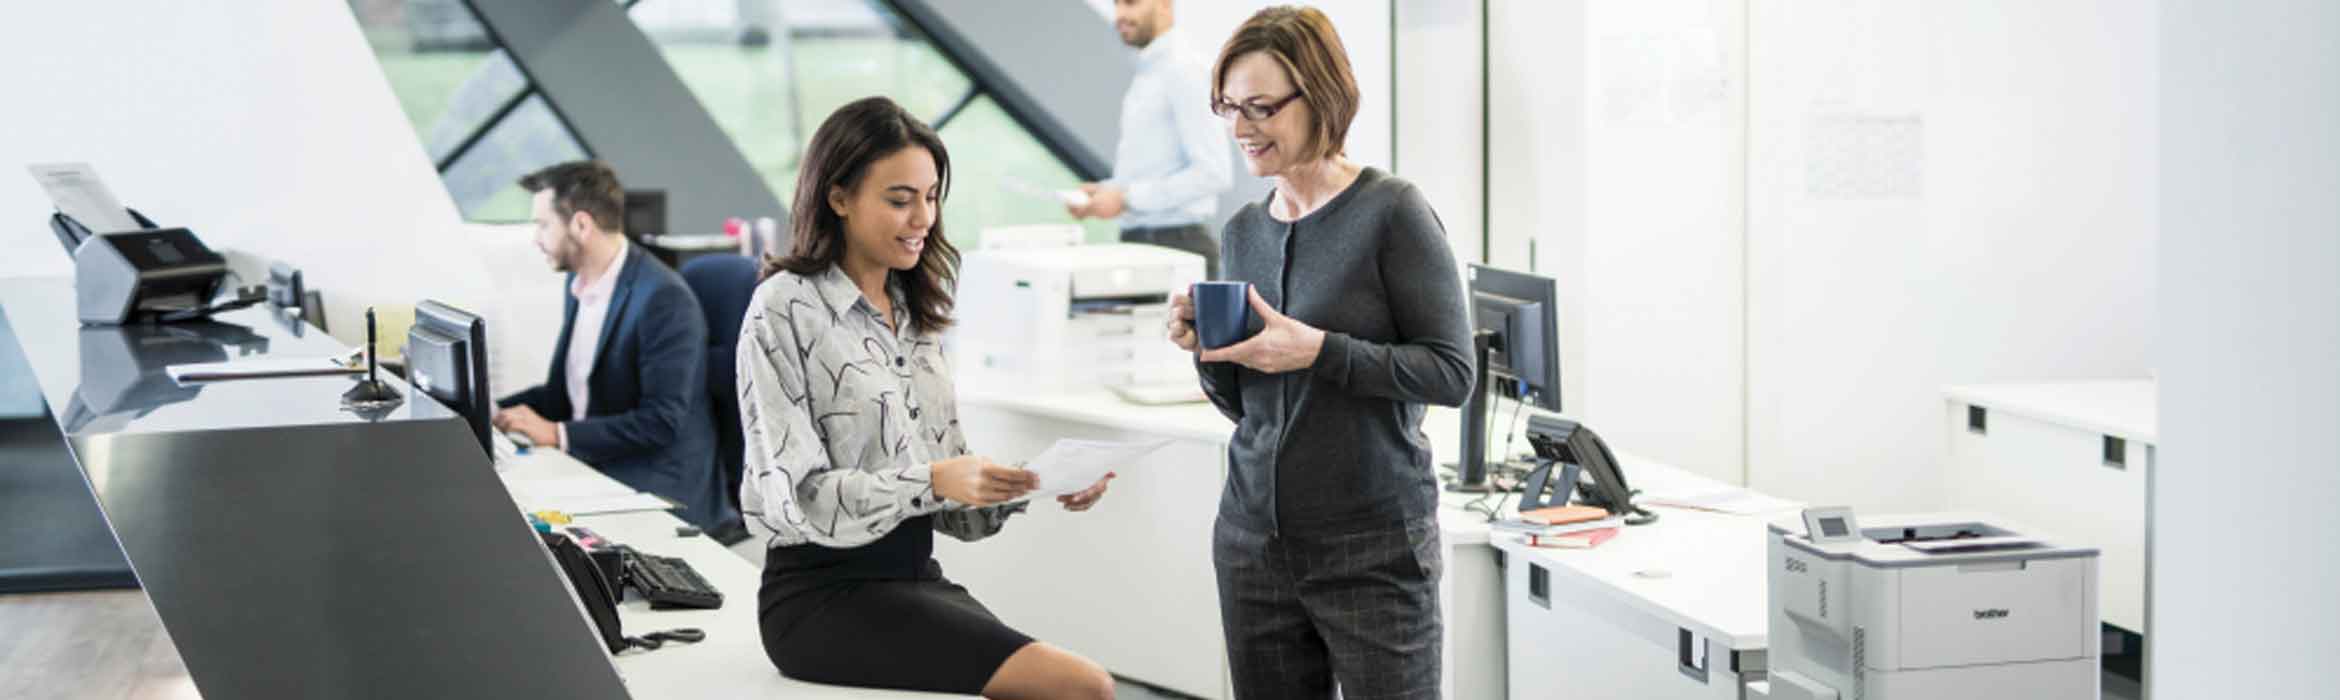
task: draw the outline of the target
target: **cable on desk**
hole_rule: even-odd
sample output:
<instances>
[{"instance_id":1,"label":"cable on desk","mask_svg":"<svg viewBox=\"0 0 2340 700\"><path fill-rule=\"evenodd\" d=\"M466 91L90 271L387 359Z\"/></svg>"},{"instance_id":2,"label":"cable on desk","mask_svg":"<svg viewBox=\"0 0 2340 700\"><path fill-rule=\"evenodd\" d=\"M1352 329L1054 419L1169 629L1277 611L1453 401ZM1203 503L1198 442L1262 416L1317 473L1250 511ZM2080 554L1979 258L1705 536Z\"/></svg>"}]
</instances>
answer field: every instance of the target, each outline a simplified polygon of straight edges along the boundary
<instances>
[{"instance_id":1,"label":"cable on desk","mask_svg":"<svg viewBox=\"0 0 2340 700\"><path fill-rule=\"evenodd\" d=\"M655 650L670 642L689 644L703 641L706 635L702 630L695 628L678 628L646 634L638 637L629 636L624 638L628 648L638 648L646 650Z\"/></svg>"},{"instance_id":2,"label":"cable on desk","mask_svg":"<svg viewBox=\"0 0 2340 700\"><path fill-rule=\"evenodd\" d=\"M1514 454L1513 450L1518 430L1518 421L1525 403L1525 389L1522 385L1519 398L1514 399L1514 413L1508 428L1505 432L1506 442L1502 453L1507 461Z\"/></svg>"}]
</instances>

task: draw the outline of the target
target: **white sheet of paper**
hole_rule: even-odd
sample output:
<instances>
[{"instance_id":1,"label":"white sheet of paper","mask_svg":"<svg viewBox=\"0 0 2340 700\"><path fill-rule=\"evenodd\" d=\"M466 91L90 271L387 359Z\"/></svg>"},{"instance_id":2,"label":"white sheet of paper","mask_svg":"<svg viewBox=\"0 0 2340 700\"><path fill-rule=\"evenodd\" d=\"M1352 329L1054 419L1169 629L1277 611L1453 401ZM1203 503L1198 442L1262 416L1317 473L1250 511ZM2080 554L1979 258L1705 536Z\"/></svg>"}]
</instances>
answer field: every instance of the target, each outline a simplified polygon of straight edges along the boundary
<instances>
[{"instance_id":1,"label":"white sheet of paper","mask_svg":"<svg viewBox=\"0 0 2340 700\"><path fill-rule=\"evenodd\" d=\"M522 510L529 513L535 510L557 510L572 516L675 509L675 505L650 493L636 493L630 495L591 499L571 499L547 506Z\"/></svg>"},{"instance_id":2,"label":"white sheet of paper","mask_svg":"<svg viewBox=\"0 0 2340 700\"><path fill-rule=\"evenodd\" d=\"M505 484L515 503L523 513L541 510L558 510L572 515L666 509L672 506L652 494L640 493L620 483L597 476L580 476L543 479L506 479Z\"/></svg>"},{"instance_id":3,"label":"white sheet of paper","mask_svg":"<svg viewBox=\"0 0 2340 700\"><path fill-rule=\"evenodd\" d=\"M1026 462L1024 468L1037 474L1041 484L1029 495L1033 498L1052 497L1075 493L1092 485L1107 473L1129 468L1146 455L1168 444L1167 440L1140 442L1112 442L1070 439L1060 439L1040 455Z\"/></svg>"},{"instance_id":4,"label":"white sheet of paper","mask_svg":"<svg viewBox=\"0 0 2340 700\"><path fill-rule=\"evenodd\" d=\"M141 228L129 215L125 207L108 189L91 166L85 163L33 164L27 168L32 176L48 193L58 211L78 221L93 233L106 233L137 230Z\"/></svg>"}]
</instances>

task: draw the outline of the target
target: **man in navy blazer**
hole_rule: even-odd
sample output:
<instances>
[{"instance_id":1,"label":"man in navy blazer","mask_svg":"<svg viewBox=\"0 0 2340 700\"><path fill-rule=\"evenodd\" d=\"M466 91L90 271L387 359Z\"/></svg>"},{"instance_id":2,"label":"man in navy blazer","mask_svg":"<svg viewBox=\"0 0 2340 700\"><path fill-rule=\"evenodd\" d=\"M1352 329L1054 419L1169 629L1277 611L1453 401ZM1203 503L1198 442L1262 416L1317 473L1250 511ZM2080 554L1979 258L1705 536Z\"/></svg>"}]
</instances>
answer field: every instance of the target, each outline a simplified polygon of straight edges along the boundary
<instances>
[{"instance_id":1,"label":"man in navy blazer","mask_svg":"<svg viewBox=\"0 0 2340 700\"><path fill-rule=\"evenodd\" d=\"M645 251L632 249L622 232L623 191L613 170L598 161L562 163L523 177L518 184L532 193L536 243L556 270L570 273L562 327L546 382L501 399L494 423L499 430L524 433L539 446L554 446L636 489L656 494L683 506L679 515L706 530L735 517L715 468L715 447L704 365L707 328L699 303L679 275Z\"/></svg>"}]
</instances>

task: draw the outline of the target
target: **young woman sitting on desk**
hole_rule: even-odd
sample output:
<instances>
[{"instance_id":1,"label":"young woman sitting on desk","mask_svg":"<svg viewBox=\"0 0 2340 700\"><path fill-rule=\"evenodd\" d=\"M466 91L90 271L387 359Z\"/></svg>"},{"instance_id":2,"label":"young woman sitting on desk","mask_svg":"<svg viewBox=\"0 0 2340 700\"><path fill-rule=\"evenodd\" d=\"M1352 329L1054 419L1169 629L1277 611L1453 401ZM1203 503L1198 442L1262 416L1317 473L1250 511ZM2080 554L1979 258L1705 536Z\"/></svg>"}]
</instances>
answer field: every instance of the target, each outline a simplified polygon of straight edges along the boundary
<instances>
[{"instance_id":1,"label":"young woman sitting on desk","mask_svg":"<svg viewBox=\"0 0 2340 700\"><path fill-rule=\"evenodd\" d=\"M949 323L959 253L944 236L939 211L949 185L949 157L936 132L884 97L849 103L820 125L807 151L795 192L791 247L785 257L767 260L743 324L737 357L746 458L742 510L773 531L758 605L765 650L784 676L821 683L975 694L993 698L1104 698L1113 694L1112 678L1095 662L1029 637L1002 623L964 589L946 579L931 555L935 531L970 541L991 535L1028 504L1016 501L1038 485L1033 473L971 455L960 427L951 373L937 340ZM1086 510L1103 497L1110 475L1085 490L1056 499L1068 510Z\"/></svg>"}]
</instances>

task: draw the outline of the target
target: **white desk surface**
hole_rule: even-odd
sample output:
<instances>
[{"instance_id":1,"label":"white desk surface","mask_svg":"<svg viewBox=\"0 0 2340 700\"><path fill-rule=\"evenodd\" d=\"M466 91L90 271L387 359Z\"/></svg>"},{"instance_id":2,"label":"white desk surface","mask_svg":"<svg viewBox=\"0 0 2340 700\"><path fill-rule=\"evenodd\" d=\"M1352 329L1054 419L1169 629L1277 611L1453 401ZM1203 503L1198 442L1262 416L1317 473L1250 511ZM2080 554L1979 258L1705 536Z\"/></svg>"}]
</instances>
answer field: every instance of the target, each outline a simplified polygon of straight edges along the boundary
<instances>
[{"instance_id":1,"label":"white desk surface","mask_svg":"<svg viewBox=\"0 0 2340 700\"><path fill-rule=\"evenodd\" d=\"M1149 406L1129 403L1103 388L1049 393L1016 392L991 386L959 389L958 399L962 405L982 406L1114 429L1151 433L1173 438L1227 445L1235 425L1208 402ZM1442 493L1439 516L1446 546L1488 544L1488 526L1484 515L1464 510L1463 505L1479 499L1478 494ZM1443 460L1459 431L1459 413L1453 409L1433 408L1425 418L1425 429ZM1517 513L1516 497L1507 502L1505 513ZM1490 497L1485 501L1491 506L1498 499Z\"/></svg>"},{"instance_id":2,"label":"white desk surface","mask_svg":"<svg viewBox=\"0 0 2340 700\"><path fill-rule=\"evenodd\" d=\"M1593 582L1617 604L1637 609L1703 634L1737 651L1766 648L1768 605L1765 577L1765 522L1778 514L1728 515L1674 508L1651 508L1662 516L1657 524L1624 530L1617 538L1593 550L1559 550L1525 547L1515 542L1492 542L1485 515L1464 510L1463 505L1479 498L1474 494L1444 493L1439 516L1447 547L1493 545L1551 567L1558 574ZM1032 394L961 390L960 402L1031 413L1056 419L1224 444L1231 434L1232 425L1208 403L1165 406L1134 406L1103 390ZM1617 456L1632 486L1646 493L1700 493L1729 485L1618 449ZM1426 414L1424 427L1441 461L1450 458L1460 429L1457 410L1435 407ZM1637 572L1665 571L1665 578L1650 578ZM1516 495L1503 509L1516 514Z\"/></svg>"},{"instance_id":3,"label":"white desk surface","mask_svg":"<svg viewBox=\"0 0 2340 700\"><path fill-rule=\"evenodd\" d=\"M1604 597L1608 603L1641 611L1695 632L1735 651L1767 649L1768 611L1765 536L1766 516L1728 515L1669 508L1651 508L1662 517L1652 525L1625 529L1614 539L1592 550L1535 548L1507 537L1494 545L1516 559L1541 564L1558 576L1597 583L1564 588Z\"/></svg>"},{"instance_id":4,"label":"white desk surface","mask_svg":"<svg viewBox=\"0 0 2340 700\"><path fill-rule=\"evenodd\" d=\"M1230 440L1235 426L1208 402L1151 406L1132 404L1103 389L1050 392L1017 392L992 386L959 389L958 400L963 404L1015 411L1053 419L1224 445ZM1634 486L1648 492L1721 488L1724 484L1621 450L1615 450ZM1464 505L1481 499L1478 494L1442 493L1440 519L1447 545L1483 545L1489 542L1486 515L1465 510ZM1460 411L1455 409L1434 406L1426 412L1423 428L1439 461L1450 460L1460 438ZM1517 514L1517 496L1504 501L1503 514ZM1501 446L1504 436L1490 434L1490 440ZM1500 497L1490 497L1485 502L1493 505ZM1524 440L1513 443L1524 448Z\"/></svg>"},{"instance_id":5,"label":"white desk surface","mask_svg":"<svg viewBox=\"0 0 2340 700\"><path fill-rule=\"evenodd\" d=\"M1541 564L1557 575L1595 584L1568 586L1564 590L1596 592L1615 604L1635 609L1710 638L1736 651L1767 649L1766 523L1794 511L1790 509L1751 515L1736 515L1669 507L1647 506L1660 520L1649 525L1623 528L1617 537L1591 550L1528 547L1515 536L1498 538L1494 545L1511 556ZM1730 485L1665 464L1620 451L1616 454L1629 483L1644 494L1703 493Z\"/></svg>"},{"instance_id":6,"label":"white desk surface","mask_svg":"<svg viewBox=\"0 0 2340 700\"><path fill-rule=\"evenodd\" d=\"M860 700L905 700L913 698L953 698L962 696L819 685L788 679L775 670L762 649L756 597L762 572L706 536L677 537L674 531L685 523L664 510L575 517L571 527L580 525L613 542L628 545L643 553L682 558L725 597L722 608L711 610L651 610L645 600L628 600L619 607L624 631L632 637L659 630L687 627L706 631L705 641L687 645L669 644L657 650L628 649L612 660L632 695L639 698L755 697L760 698L828 698ZM499 467L499 476L508 483L582 477L607 477L560 452L539 449Z\"/></svg>"},{"instance_id":7,"label":"white desk surface","mask_svg":"<svg viewBox=\"0 0 2340 700\"><path fill-rule=\"evenodd\" d=\"M1942 391L1947 398L1960 402L2140 442L2154 443L2157 429L2157 382L2149 379L2027 383L1974 384L1945 386Z\"/></svg>"}]
</instances>

